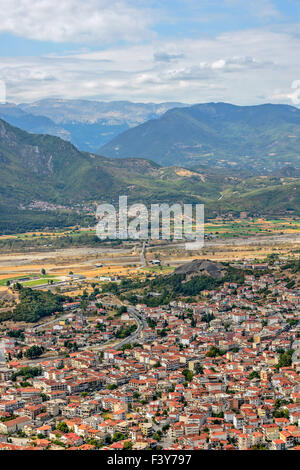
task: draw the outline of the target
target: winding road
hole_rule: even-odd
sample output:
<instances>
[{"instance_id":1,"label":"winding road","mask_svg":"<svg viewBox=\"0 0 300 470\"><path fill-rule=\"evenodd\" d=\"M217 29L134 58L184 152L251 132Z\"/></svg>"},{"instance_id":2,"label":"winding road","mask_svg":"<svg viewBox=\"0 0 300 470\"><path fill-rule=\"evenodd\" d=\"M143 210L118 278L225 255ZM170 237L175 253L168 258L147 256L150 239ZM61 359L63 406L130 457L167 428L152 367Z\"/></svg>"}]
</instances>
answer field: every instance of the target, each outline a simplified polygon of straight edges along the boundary
<instances>
[{"instance_id":1,"label":"winding road","mask_svg":"<svg viewBox=\"0 0 300 470\"><path fill-rule=\"evenodd\" d=\"M139 337L142 330L144 328L147 326L145 320L139 316L139 314L137 310L133 307L132 306L128 306L127 308L127 312L135 319L138 325L138 327L133 334L123 340L115 346L114 345L114 349L120 349L123 345L135 340Z\"/></svg>"},{"instance_id":2,"label":"winding road","mask_svg":"<svg viewBox=\"0 0 300 470\"><path fill-rule=\"evenodd\" d=\"M134 341L139 337L142 330L147 327L145 320L139 316L139 313L135 307L131 306L126 306L128 314L137 322L138 328L129 336L123 339L119 342L115 344L112 344L112 340L110 339L105 342L98 345L92 346L88 345L80 349L79 351L83 351L87 350L95 352L99 352L109 348L118 349L122 348L124 345ZM21 361L22 364L27 365L35 365L39 362L57 359L61 359L65 358L65 355L52 355L54 356L41 357L34 359L30 359L25 361ZM38 330L65 318L69 313L63 315L58 318L57 317L50 321L46 323L35 326L31 328ZM114 306L120 307L120 305L116 305ZM113 306L112 303L108 305Z\"/></svg>"},{"instance_id":3,"label":"winding road","mask_svg":"<svg viewBox=\"0 0 300 470\"><path fill-rule=\"evenodd\" d=\"M146 258L145 257L146 243L144 240L141 253L140 257L142 266L143 267L147 266Z\"/></svg>"}]
</instances>

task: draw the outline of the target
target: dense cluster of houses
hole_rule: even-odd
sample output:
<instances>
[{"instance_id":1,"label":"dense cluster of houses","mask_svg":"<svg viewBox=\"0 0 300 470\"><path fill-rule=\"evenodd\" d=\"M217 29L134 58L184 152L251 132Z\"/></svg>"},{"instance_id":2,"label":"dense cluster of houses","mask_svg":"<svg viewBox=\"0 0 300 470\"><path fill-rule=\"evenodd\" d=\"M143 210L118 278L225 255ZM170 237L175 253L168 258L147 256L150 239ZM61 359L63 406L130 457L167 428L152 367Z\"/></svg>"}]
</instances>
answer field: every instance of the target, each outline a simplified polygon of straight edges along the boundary
<instances>
[{"instance_id":1,"label":"dense cluster of houses","mask_svg":"<svg viewBox=\"0 0 300 470\"><path fill-rule=\"evenodd\" d=\"M246 275L243 285L227 282L218 290L207 292L207 299L193 304L177 300L166 306L151 308L141 304L136 306L140 316L148 322L132 345L104 347L102 352L93 350L93 346L115 338L115 334L122 324L128 324L130 318L126 313L114 319L108 318L104 309L99 309L97 319L91 321L76 308L66 307L70 311L64 320L55 322L43 335L33 329L25 330L23 342L4 335L2 339L12 359L0 368L0 449L128 449L139 450L157 448L176 450L221 449L235 450L258 449L283 450L300 448L300 327L298 323L300 303L300 291L284 282L279 272L272 274ZM42 346L58 357L44 358L25 365L24 359L15 360L20 351L34 345ZM25 380L18 374L25 367L40 367L39 373ZM76 348L70 349L67 340L76 343Z\"/></svg>"}]
</instances>

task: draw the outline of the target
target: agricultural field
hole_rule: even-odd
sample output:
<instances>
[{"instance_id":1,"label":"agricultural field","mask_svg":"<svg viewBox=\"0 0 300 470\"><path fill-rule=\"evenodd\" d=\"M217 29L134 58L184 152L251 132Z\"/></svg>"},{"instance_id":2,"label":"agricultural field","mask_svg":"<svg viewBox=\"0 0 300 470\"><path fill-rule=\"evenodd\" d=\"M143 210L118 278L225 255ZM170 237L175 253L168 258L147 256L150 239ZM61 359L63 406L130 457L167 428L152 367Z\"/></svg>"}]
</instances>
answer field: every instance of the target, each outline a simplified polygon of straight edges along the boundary
<instances>
[{"instance_id":1,"label":"agricultural field","mask_svg":"<svg viewBox=\"0 0 300 470\"><path fill-rule=\"evenodd\" d=\"M59 282L60 280L61 279L53 278L50 278L46 279L38 279L22 282L22 285L25 287L44 286L42 285L49 286L49 284Z\"/></svg>"},{"instance_id":2,"label":"agricultural field","mask_svg":"<svg viewBox=\"0 0 300 470\"><path fill-rule=\"evenodd\" d=\"M160 274L165 274L173 272L174 268L175 267L167 266L148 266L144 268L143 267L143 271L151 273Z\"/></svg>"},{"instance_id":3,"label":"agricultural field","mask_svg":"<svg viewBox=\"0 0 300 470\"><path fill-rule=\"evenodd\" d=\"M300 243L300 219L285 218L279 219L264 218L246 219L241 218L235 220L215 219L206 224L205 231L208 237L202 250L198 251L186 251L183 243L170 242L150 241L146 247L145 256L146 266L141 262L142 242L135 242L111 243L95 245L83 244L68 246L64 248L44 247L40 250L40 244L47 237L60 241L67 237L75 241L76 237L86 236L95 238L95 232L91 229L87 229L53 232L31 232L10 236L21 243L25 240L32 247L26 251L14 250L13 246L5 252L1 251L1 242L7 242L7 236L0 238L0 289L2 293L8 290L7 281L20 281L25 287L33 287L40 286L44 289L54 290L59 289L63 292L80 293L92 283L97 283L101 288L100 276L121 279L127 277L167 274L172 272L177 265L196 259L209 259L213 261L262 260L274 253L285 258L292 257L299 253ZM160 259L162 266L154 266L150 264L152 259ZM46 274L42 275L41 271L45 270ZM74 274L74 278L69 277Z\"/></svg>"},{"instance_id":4,"label":"agricultural field","mask_svg":"<svg viewBox=\"0 0 300 470\"><path fill-rule=\"evenodd\" d=\"M36 274L31 273L29 274L25 274L21 276L4 277L6 276L4 274L0 275L0 286L6 286L8 282L13 283L11 282L19 281L22 285L26 286L30 286L46 284L51 282L52 281L57 281L60 279L54 279L52 276L48 275L42 275L38 277L38 280ZM33 279L28 279L28 278L32 278Z\"/></svg>"},{"instance_id":5,"label":"agricultural field","mask_svg":"<svg viewBox=\"0 0 300 470\"><path fill-rule=\"evenodd\" d=\"M222 221L205 224L205 234L211 233L218 236L220 238L225 238L245 236L270 235L271 234L287 234L300 233L300 219L267 219L258 218L254 219L237 219L233 221Z\"/></svg>"}]
</instances>

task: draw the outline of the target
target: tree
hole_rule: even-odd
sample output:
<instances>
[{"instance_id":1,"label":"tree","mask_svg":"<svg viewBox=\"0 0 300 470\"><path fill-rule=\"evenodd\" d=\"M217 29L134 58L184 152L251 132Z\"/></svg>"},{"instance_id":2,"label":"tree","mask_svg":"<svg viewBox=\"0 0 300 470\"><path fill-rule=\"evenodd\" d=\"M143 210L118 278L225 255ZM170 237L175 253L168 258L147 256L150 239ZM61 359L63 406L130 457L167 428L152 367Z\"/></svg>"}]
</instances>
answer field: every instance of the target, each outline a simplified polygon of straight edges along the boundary
<instances>
[{"instance_id":1,"label":"tree","mask_svg":"<svg viewBox=\"0 0 300 470\"><path fill-rule=\"evenodd\" d=\"M44 347L42 347L34 345L35 346L30 347L25 353L25 357L32 359L36 358L42 355L44 351Z\"/></svg>"},{"instance_id":2,"label":"tree","mask_svg":"<svg viewBox=\"0 0 300 470\"><path fill-rule=\"evenodd\" d=\"M274 418L284 418L289 419L289 413L288 409L284 409L286 410L275 410L273 414Z\"/></svg>"},{"instance_id":3,"label":"tree","mask_svg":"<svg viewBox=\"0 0 300 470\"><path fill-rule=\"evenodd\" d=\"M146 320L148 325L151 329L155 329L155 328L157 324L157 322L149 317L148 316Z\"/></svg>"},{"instance_id":4,"label":"tree","mask_svg":"<svg viewBox=\"0 0 300 470\"><path fill-rule=\"evenodd\" d=\"M63 422L58 423L56 427L56 429L64 433L68 433L69 432L69 428L67 424L66 423L62 421Z\"/></svg>"},{"instance_id":5,"label":"tree","mask_svg":"<svg viewBox=\"0 0 300 470\"><path fill-rule=\"evenodd\" d=\"M294 352L293 350L289 350L285 352L281 354L280 353L280 358L278 363L276 366L277 369L284 367L288 367L292 365L292 356Z\"/></svg>"},{"instance_id":6,"label":"tree","mask_svg":"<svg viewBox=\"0 0 300 470\"><path fill-rule=\"evenodd\" d=\"M210 314L206 314L202 315L201 320L203 322L210 323L213 319L214 321L215 317L214 315L209 313Z\"/></svg>"},{"instance_id":7,"label":"tree","mask_svg":"<svg viewBox=\"0 0 300 470\"><path fill-rule=\"evenodd\" d=\"M76 342L72 343L70 340L66 340L64 343L64 347L68 348L71 351L76 352L78 350L78 346Z\"/></svg>"},{"instance_id":8,"label":"tree","mask_svg":"<svg viewBox=\"0 0 300 470\"><path fill-rule=\"evenodd\" d=\"M185 377L187 382L191 382L193 378L193 374L191 370L187 369L184 369L182 372L182 373Z\"/></svg>"},{"instance_id":9,"label":"tree","mask_svg":"<svg viewBox=\"0 0 300 470\"><path fill-rule=\"evenodd\" d=\"M296 319L288 319L287 321L290 325L292 327L297 325L298 324L298 320Z\"/></svg>"},{"instance_id":10,"label":"tree","mask_svg":"<svg viewBox=\"0 0 300 470\"><path fill-rule=\"evenodd\" d=\"M17 372L13 373L11 379L12 381L16 381L16 380L18 376L22 376L25 380L38 376L42 374L42 369L39 367L31 367L27 366L18 370Z\"/></svg>"},{"instance_id":11,"label":"tree","mask_svg":"<svg viewBox=\"0 0 300 470\"><path fill-rule=\"evenodd\" d=\"M125 443L124 441L123 448L125 450L132 450L133 444L131 441L126 441Z\"/></svg>"},{"instance_id":12,"label":"tree","mask_svg":"<svg viewBox=\"0 0 300 470\"><path fill-rule=\"evenodd\" d=\"M40 397L41 397L43 402L51 400L50 399L46 394L42 393L40 393Z\"/></svg>"},{"instance_id":13,"label":"tree","mask_svg":"<svg viewBox=\"0 0 300 470\"><path fill-rule=\"evenodd\" d=\"M97 449L101 449L102 448L104 444L104 440L103 439L99 439L101 440L91 438L87 440L87 444L92 445Z\"/></svg>"},{"instance_id":14,"label":"tree","mask_svg":"<svg viewBox=\"0 0 300 470\"><path fill-rule=\"evenodd\" d=\"M121 338L119 339L125 338L129 336L137 329L137 325L135 324L133 325L125 327L123 324L121 327L115 334L116 338Z\"/></svg>"},{"instance_id":15,"label":"tree","mask_svg":"<svg viewBox=\"0 0 300 470\"><path fill-rule=\"evenodd\" d=\"M256 371L252 371L250 375L248 377L249 380L251 380L255 378L260 378L259 373Z\"/></svg>"},{"instance_id":16,"label":"tree","mask_svg":"<svg viewBox=\"0 0 300 470\"><path fill-rule=\"evenodd\" d=\"M196 374L203 374L204 370L203 372L203 368L199 363L197 366L196 364L195 370Z\"/></svg>"},{"instance_id":17,"label":"tree","mask_svg":"<svg viewBox=\"0 0 300 470\"><path fill-rule=\"evenodd\" d=\"M107 384L106 388L109 390L114 390L118 388L116 384Z\"/></svg>"},{"instance_id":18,"label":"tree","mask_svg":"<svg viewBox=\"0 0 300 470\"><path fill-rule=\"evenodd\" d=\"M22 284L21 284L18 282L16 282L13 287L13 289L17 291L21 291L23 288Z\"/></svg>"},{"instance_id":19,"label":"tree","mask_svg":"<svg viewBox=\"0 0 300 470\"><path fill-rule=\"evenodd\" d=\"M115 432L115 434L113 436L113 442L117 442L125 439L126 437L120 432Z\"/></svg>"},{"instance_id":20,"label":"tree","mask_svg":"<svg viewBox=\"0 0 300 470\"><path fill-rule=\"evenodd\" d=\"M126 306L122 306L117 310L117 314L118 316L122 314L127 312L127 308Z\"/></svg>"},{"instance_id":21,"label":"tree","mask_svg":"<svg viewBox=\"0 0 300 470\"><path fill-rule=\"evenodd\" d=\"M13 311L13 320L18 321L35 322L42 317L50 315L57 311L59 312L63 310L62 304L65 299L63 296L56 295L48 291L43 291L35 290L28 288L23 288L20 284L21 288L19 290L19 302Z\"/></svg>"},{"instance_id":22,"label":"tree","mask_svg":"<svg viewBox=\"0 0 300 470\"><path fill-rule=\"evenodd\" d=\"M158 336L162 337L166 337L167 335L167 331L164 327L162 330L158 330L157 332Z\"/></svg>"},{"instance_id":23,"label":"tree","mask_svg":"<svg viewBox=\"0 0 300 470\"><path fill-rule=\"evenodd\" d=\"M224 355L224 351L220 350L221 349L214 347L216 346L212 346L206 354L206 357L215 357Z\"/></svg>"},{"instance_id":24,"label":"tree","mask_svg":"<svg viewBox=\"0 0 300 470\"><path fill-rule=\"evenodd\" d=\"M43 267L41 270L41 273L42 275L46 275L46 271Z\"/></svg>"}]
</instances>

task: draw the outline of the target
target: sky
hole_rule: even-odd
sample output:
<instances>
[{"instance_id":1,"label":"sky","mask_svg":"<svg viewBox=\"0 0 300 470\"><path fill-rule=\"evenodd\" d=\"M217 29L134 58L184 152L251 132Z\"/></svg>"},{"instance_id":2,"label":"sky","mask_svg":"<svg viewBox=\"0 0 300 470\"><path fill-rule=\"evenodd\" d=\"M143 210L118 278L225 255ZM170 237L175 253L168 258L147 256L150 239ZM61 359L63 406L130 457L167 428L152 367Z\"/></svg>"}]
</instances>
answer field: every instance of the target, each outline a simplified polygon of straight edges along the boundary
<instances>
[{"instance_id":1,"label":"sky","mask_svg":"<svg viewBox=\"0 0 300 470\"><path fill-rule=\"evenodd\" d=\"M102 101L123 100L138 102L175 102L194 103L223 101L241 105L251 105L269 102L300 106L300 0L71 0L0 0L1 13L0 20L0 100L14 103L29 102L47 98L74 99L94 99Z\"/></svg>"}]
</instances>

